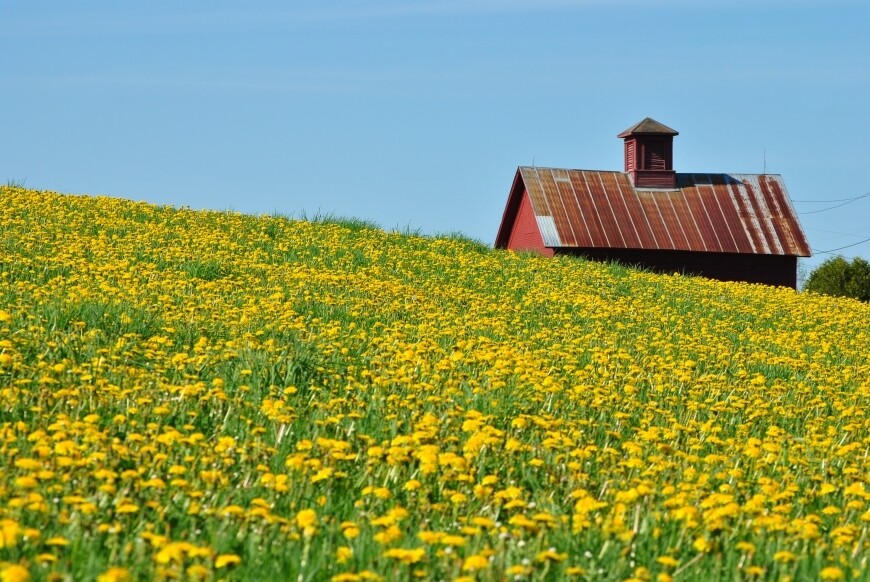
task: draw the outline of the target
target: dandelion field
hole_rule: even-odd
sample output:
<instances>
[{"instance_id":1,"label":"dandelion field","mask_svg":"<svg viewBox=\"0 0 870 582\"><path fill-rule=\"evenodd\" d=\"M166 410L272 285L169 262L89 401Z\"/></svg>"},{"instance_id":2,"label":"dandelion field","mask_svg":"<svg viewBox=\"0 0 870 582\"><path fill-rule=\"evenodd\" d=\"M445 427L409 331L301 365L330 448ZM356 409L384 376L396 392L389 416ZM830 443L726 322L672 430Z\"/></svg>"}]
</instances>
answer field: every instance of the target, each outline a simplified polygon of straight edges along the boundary
<instances>
[{"instance_id":1,"label":"dandelion field","mask_svg":"<svg viewBox=\"0 0 870 582\"><path fill-rule=\"evenodd\" d=\"M161 207L109 198L69 196L0 186L0 578L4 582L30 580L599 580L869 580L870 510L870 305L765 287L650 274L567 258L546 259L493 250L459 237L427 238L380 231L358 221L306 221Z\"/></svg>"}]
</instances>

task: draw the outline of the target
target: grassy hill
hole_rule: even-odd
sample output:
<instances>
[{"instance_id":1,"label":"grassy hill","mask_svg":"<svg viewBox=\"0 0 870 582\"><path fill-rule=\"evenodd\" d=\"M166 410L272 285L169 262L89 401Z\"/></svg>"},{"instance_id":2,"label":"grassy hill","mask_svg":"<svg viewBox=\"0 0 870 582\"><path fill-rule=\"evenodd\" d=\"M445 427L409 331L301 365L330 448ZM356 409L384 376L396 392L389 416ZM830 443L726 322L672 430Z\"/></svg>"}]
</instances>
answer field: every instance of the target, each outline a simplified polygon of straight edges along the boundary
<instances>
[{"instance_id":1,"label":"grassy hill","mask_svg":"<svg viewBox=\"0 0 870 582\"><path fill-rule=\"evenodd\" d=\"M252 580L547 579L612 580L869 579L870 476L870 304L765 287L650 274L568 258L547 259L499 251L459 238L427 238L380 231L355 221L302 221L170 208L101 197L78 197L3 186L0 197L0 571L1 580L248 579Z\"/></svg>"}]
</instances>

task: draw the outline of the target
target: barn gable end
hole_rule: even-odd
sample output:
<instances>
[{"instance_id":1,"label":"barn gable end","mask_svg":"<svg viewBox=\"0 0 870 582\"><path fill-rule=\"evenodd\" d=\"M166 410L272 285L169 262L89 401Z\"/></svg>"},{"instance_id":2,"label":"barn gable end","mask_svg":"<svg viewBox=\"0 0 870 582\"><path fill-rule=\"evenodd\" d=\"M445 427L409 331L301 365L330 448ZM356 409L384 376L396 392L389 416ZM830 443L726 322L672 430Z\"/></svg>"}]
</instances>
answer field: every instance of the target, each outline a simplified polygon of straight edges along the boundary
<instances>
[{"instance_id":1,"label":"barn gable end","mask_svg":"<svg viewBox=\"0 0 870 582\"><path fill-rule=\"evenodd\" d=\"M546 256L553 256L554 250L545 246L537 219L527 192L523 192L516 220L510 234L509 247L516 250L527 250L534 251Z\"/></svg>"}]
</instances>

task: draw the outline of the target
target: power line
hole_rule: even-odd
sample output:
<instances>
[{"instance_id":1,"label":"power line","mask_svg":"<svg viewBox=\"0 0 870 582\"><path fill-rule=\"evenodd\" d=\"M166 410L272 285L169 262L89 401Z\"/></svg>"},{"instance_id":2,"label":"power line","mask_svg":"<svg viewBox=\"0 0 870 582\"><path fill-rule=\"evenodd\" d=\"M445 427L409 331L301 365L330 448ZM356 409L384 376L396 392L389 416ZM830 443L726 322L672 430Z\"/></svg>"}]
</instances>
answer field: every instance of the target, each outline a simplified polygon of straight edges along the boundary
<instances>
[{"instance_id":1,"label":"power line","mask_svg":"<svg viewBox=\"0 0 870 582\"><path fill-rule=\"evenodd\" d=\"M851 244L840 247L834 249L826 250L822 251L813 249L813 252L819 254L830 254L837 251L848 248L860 245L865 243L870 242L870 238Z\"/></svg>"},{"instance_id":2,"label":"power line","mask_svg":"<svg viewBox=\"0 0 870 582\"><path fill-rule=\"evenodd\" d=\"M846 233L837 231L833 231L808 227L804 227L807 231L819 232L836 235L843 236L858 238L862 238L868 234L868 232L854 233Z\"/></svg>"},{"instance_id":3,"label":"power line","mask_svg":"<svg viewBox=\"0 0 870 582\"><path fill-rule=\"evenodd\" d=\"M862 198L864 196L859 196L854 198L839 199L817 200L800 200L792 199L792 202L803 203L823 203L842 202L846 202L851 201Z\"/></svg>"},{"instance_id":4,"label":"power line","mask_svg":"<svg viewBox=\"0 0 870 582\"><path fill-rule=\"evenodd\" d=\"M848 199L840 204L823 209L805 212L800 212L796 214L802 215L818 213L827 211L841 207L861 199L865 198L870 197L870 191L860 196L854 198Z\"/></svg>"}]
</instances>

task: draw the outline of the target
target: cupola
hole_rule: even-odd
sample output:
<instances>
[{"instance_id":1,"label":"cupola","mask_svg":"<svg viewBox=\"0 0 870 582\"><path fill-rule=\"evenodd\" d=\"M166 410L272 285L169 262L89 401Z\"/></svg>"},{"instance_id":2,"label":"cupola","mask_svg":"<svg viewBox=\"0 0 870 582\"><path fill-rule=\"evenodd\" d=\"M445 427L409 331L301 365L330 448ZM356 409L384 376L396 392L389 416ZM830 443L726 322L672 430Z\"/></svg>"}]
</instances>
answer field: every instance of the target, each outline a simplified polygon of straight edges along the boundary
<instances>
[{"instance_id":1,"label":"cupola","mask_svg":"<svg viewBox=\"0 0 870 582\"><path fill-rule=\"evenodd\" d=\"M672 189L676 187L676 174L673 168L673 138L678 132L648 117L616 136L624 139L625 171L629 176L633 185L637 188L653 188Z\"/></svg>"}]
</instances>

